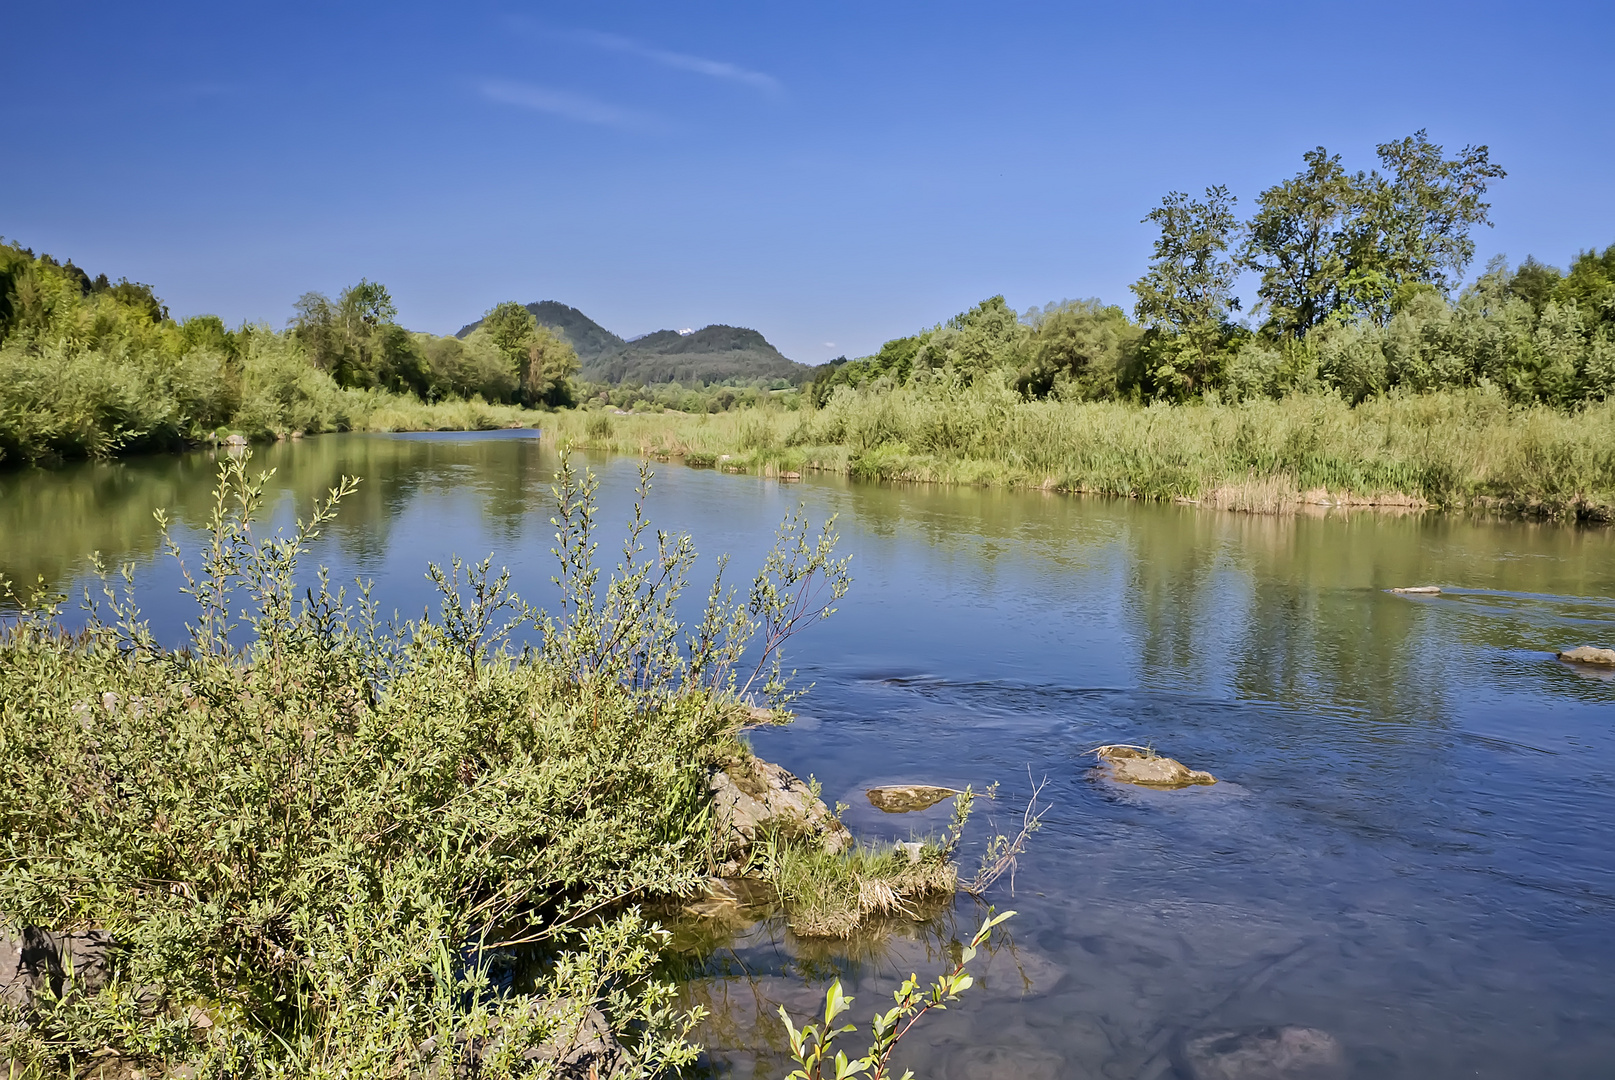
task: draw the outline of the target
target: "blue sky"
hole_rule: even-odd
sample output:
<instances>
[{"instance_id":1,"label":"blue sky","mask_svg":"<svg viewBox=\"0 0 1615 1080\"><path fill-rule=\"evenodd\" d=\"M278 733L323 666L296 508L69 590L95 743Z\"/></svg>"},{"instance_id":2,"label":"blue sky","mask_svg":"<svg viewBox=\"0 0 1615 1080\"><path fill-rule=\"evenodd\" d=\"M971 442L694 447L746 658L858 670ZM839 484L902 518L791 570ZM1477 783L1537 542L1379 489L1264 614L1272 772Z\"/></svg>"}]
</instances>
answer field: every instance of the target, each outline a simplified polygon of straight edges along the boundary
<instances>
[{"instance_id":1,"label":"blue sky","mask_svg":"<svg viewBox=\"0 0 1615 1080\"><path fill-rule=\"evenodd\" d=\"M1 37L10 88L0 172L0 235L108 274L152 283L174 312L283 323L304 290L336 291L364 275L389 286L408 327L449 333L500 300L561 299L623 335L721 322L752 326L803 363L861 354L1001 291L1016 308L1087 295L1127 304L1152 240L1142 217L1165 191L1228 183L1246 211L1260 189L1299 170L1302 151L1322 143L1353 168L1373 166L1373 145L1424 128L1448 149L1485 142L1510 175L1493 188L1495 229L1481 230L1477 267L1496 252L1565 264L1578 249L1615 243L1615 114L1608 102L1615 5L1587 3L863 3L201 4L6 4Z\"/></svg>"}]
</instances>

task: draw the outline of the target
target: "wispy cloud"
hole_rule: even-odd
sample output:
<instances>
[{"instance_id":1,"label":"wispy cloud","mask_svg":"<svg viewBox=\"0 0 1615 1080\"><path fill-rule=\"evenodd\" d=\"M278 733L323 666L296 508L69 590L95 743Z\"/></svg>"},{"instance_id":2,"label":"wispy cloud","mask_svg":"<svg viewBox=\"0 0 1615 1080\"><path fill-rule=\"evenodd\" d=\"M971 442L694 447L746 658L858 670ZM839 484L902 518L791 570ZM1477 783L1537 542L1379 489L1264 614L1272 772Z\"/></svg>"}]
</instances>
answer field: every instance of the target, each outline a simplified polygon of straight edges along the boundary
<instances>
[{"instance_id":1,"label":"wispy cloud","mask_svg":"<svg viewBox=\"0 0 1615 1080\"><path fill-rule=\"evenodd\" d=\"M645 129L654 126L648 116L612 105L584 95L509 80L485 80L479 87L482 96L489 100L549 114L578 122L628 129Z\"/></svg>"},{"instance_id":2,"label":"wispy cloud","mask_svg":"<svg viewBox=\"0 0 1615 1080\"><path fill-rule=\"evenodd\" d=\"M643 58L670 68L694 73L721 80L731 81L769 92L778 92L782 88L780 82L772 76L765 73L744 68L734 64L650 46L617 35L590 31L576 31L573 36L577 39L603 49Z\"/></svg>"}]
</instances>

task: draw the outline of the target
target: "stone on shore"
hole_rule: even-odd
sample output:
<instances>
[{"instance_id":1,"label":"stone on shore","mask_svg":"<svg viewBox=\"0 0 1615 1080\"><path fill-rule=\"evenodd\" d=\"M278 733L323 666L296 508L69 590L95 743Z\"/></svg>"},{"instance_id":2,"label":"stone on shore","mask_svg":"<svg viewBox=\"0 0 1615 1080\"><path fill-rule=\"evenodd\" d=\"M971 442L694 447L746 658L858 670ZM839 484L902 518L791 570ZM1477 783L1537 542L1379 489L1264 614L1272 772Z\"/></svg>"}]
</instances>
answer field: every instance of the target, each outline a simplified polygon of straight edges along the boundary
<instances>
[{"instance_id":1,"label":"stone on shore","mask_svg":"<svg viewBox=\"0 0 1615 1080\"><path fill-rule=\"evenodd\" d=\"M116 944L106 932L96 929L59 933L28 927L16 935L0 935L0 1000L30 1010L47 987L51 996L59 997L65 989L67 972L71 970L76 986L93 993L105 986L110 977L111 961Z\"/></svg>"},{"instance_id":2,"label":"stone on shore","mask_svg":"<svg viewBox=\"0 0 1615 1080\"><path fill-rule=\"evenodd\" d=\"M1162 788L1179 788L1196 785L1209 785L1217 782L1209 772L1190 769L1174 759L1158 756L1151 751L1117 745L1100 746L1095 752L1100 761L1109 767L1109 775L1113 780L1142 786Z\"/></svg>"},{"instance_id":3,"label":"stone on shore","mask_svg":"<svg viewBox=\"0 0 1615 1080\"><path fill-rule=\"evenodd\" d=\"M752 757L734 759L709 773L708 785L713 797L714 844L718 857L741 863L754 843L771 835L817 838L827 852L838 854L851 843L851 834L806 783L782 767Z\"/></svg>"}]
</instances>

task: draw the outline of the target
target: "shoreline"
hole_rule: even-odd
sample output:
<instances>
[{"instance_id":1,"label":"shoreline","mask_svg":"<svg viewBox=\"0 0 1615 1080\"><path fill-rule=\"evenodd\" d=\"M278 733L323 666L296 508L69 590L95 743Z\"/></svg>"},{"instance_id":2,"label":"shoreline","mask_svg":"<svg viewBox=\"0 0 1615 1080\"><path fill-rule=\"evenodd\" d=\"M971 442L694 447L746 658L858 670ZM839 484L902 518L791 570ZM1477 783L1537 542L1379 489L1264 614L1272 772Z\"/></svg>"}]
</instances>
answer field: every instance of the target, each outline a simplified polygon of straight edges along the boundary
<instances>
[{"instance_id":1,"label":"shoreline","mask_svg":"<svg viewBox=\"0 0 1615 1080\"><path fill-rule=\"evenodd\" d=\"M864 446L800 441L824 420L823 412L768 410L702 415L672 412L616 413L574 409L555 412L542 436L556 445L569 440L574 447L788 480L813 471L857 480L1030 490L1182 504L1256 515L1309 515L1359 511L1390 514L1437 513L1597 527L1615 525L1615 495L1574 489L1548 470L1536 477L1509 475L1486 437L1497 433L1468 428L1486 459L1469 471L1428 451L1434 440L1426 428L1419 455L1352 456L1349 445L1311 453L1338 474L1397 476L1429 481L1439 492L1420 491L1418 485L1320 482L1275 459L1267 469L1237 466L1225 447L1211 445L1189 422L1235 428L1236 440L1257 420L1272 442L1295 437L1274 416L1285 404L1265 401L1255 406L1132 408L1104 402L1038 408L1042 412L1113 421L1096 439L1055 448L1049 467L1033 468L1015 446L993 456L919 451L893 441ZM1117 415L1146 430L1153 442L1143 448L1125 445L1133 432L1115 431ZM1564 447L1524 447L1521 457L1537 461L1571 456ZM1342 404L1313 401L1313 411L1319 413L1358 417ZM1601 424L1580 416L1551 415L1562 426L1597 428ZM1409 411L1432 403L1405 398L1386 407ZM1576 431L1582 443L1599 443L1600 430ZM1306 415L1308 434L1318 443L1316 417ZM1524 414L1519 427L1542 423L1542 416ZM1596 421L1615 419L1615 409L1605 407ZM1458 427L1467 417L1451 417L1445 423ZM1157 423L1162 419L1186 421L1174 427ZM1304 460L1314 474L1327 470Z\"/></svg>"}]
</instances>

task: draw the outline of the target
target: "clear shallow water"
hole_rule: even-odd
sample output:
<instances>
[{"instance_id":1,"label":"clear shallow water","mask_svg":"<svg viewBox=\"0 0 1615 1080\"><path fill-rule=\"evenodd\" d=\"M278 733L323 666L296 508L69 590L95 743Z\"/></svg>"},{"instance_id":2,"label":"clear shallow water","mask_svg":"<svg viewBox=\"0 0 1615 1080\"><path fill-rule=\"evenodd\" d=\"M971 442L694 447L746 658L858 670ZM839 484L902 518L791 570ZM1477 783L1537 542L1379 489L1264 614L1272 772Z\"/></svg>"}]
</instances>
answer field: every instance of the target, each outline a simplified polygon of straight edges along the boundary
<instances>
[{"instance_id":1,"label":"clear shallow water","mask_svg":"<svg viewBox=\"0 0 1615 1080\"><path fill-rule=\"evenodd\" d=\"M1190 1077L1189 1043L1205 1033L1296 1026L1328 1032L1344 1053L1340 1075L1371 1077L1609 1077L1615 1065L1615 683L1557 663L1553 649L1615 642L1615 537L1611 533L1421 517L1259 518L1168 506L1004 492L854 485L821 477L790 485L662 465L650 510L658 526L691 531L705 559L730 551L740 584L760 560L777 520L800 500L816 518L837 512L856 582L839 615L797 642L791 661L815 687L793 728L756 734L758 752L822 783L860 836L907 836L941 827L949 807L889 817L866 804L863 788L887 780L1003 786L1001 803L984 806L970 840L979 845L991 813L1007 828L1035 775L1054 807L1015 876L989 898L1021 912L1009 925L1015 943L987 961L982 990L905 1041L904 1065L938 1077ZM421 438L334 436L267 448L255 463L279 469L271 485L281 521L346 471L366 480L316 554L338 581L372 576L386 605L412 613L431 601L425 562L493 553L532 600L548 597L552 453L535 440L502 434ZM969 933L980 912L967 900L933 924L888 926L846 945L795 942L773 921L692 936L691 996L722 1006L704 1032L715 1073L780 1076L777 1002L804 1016L829 976L847 980L860 1021L908 971L935 972L952 935ZM198 455L0 475L0 572L15 580L80 581L89 549L136 562L139 592L159 634L176 641L183 616L149 513L158 504L188 525L205 515L213 463ZM1223 782L1177 793L1118 788L1094 779L1084 750L1108 741L1148 743ZM600 459L606 524L623 520L635 463ZM1440 583L1440 597L1395 596L1386 587Z\"/></svg>"}]
</instances>

